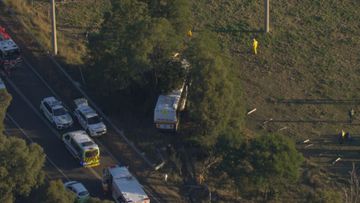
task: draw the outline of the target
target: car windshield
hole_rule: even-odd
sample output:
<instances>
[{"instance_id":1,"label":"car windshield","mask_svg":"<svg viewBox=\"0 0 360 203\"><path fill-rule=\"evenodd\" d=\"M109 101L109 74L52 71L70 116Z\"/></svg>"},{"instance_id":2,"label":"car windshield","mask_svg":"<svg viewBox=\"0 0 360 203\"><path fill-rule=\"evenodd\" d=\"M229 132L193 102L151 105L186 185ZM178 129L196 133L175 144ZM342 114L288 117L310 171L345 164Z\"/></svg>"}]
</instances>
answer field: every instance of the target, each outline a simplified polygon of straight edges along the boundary
<instances>
[{"instance_id":1,"label":"car windshield","mask_svg":"<svg viewBox=\"0 0 360 203\"><path fill-rule=\"evenodd\" d=\"M53 112L54 116L60 116L66 114L66 110L63 108L56 108L58 109L53 109Z\"/></svg>"},{"instance_id":2,"label":"car windshield","mask_svg":"<svg viewBox=\"0 0 360 203\"><path fill-rule=\"evenodd\" d=\"M87 191L83 191L79 193L78 196L88 196L89 194L89 192Z\"/></svg>"},{"instance_id":3,"label":"car windshield","mask_svg":"<svg viewBox=\"0 0 360 203\"><path fill-rule=\"evenodd\" d=\"M4 53L4 58L8 60L14 60L18 58L20 54L20 53L19 49L12 49L14 50L9 50L5 52Z\"/></svg>"},{"instance_id":4,"label":"car windshield","mask_svg":"<svg viewBox=\"0 0 360 203\"><path fill-rule=\"evenodd\" d=\"M95 150L87 151L85 153L85 157L88 158L94 157L98 155L98 151L96 148Z\"/></svg>"},{"instance_id":5,"label":"car windshield","mask_svg":"<svg viewBox=\"0 0 360 203\"><path fill-rule=\"evenodd\" d=\"M100 118L98 116L94 116L87 119L88 120L88 124L92 125L90 124L96 124L101 122Z\"/></svg>"},{"instance_id":6,"label":"car windshield","mask_svg":"<svg viewBox=\"0 0 360 203\"><path fill-rule=\"evenodd\" d=\"M94 144L92 141L89 141L85 142L81 143L81 144L83 147L88 146L90 146Z\"/></svg>"}]
</instances>

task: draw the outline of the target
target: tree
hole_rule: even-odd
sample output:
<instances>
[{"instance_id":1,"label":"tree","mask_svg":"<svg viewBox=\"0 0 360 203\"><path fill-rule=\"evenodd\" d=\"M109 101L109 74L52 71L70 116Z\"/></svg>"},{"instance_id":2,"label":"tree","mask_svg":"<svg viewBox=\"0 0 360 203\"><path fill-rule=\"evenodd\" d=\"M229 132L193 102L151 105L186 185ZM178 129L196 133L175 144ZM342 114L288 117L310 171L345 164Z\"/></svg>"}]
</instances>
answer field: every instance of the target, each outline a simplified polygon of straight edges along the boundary
<instances>
[{"instance_id":1,"label":"tree","mask_svg":"<svg viewBox=\"0 0 360 203\"><path fill-rule=\"evenodd\" d=\"M1 122L0 131L1 131L0 136L0 202L12 202L17 195L23 196L27 196L33 188L38 187L43 181L44 175L42 169L45 158L42 148L36 144L27 145L25 141L21 139L12 137L7 137L2 134L3 130L4 130L3 121L5 117L6 110L11 101L11 95L8 94L6 90L0 90L0 124Z\"/></svg>"},{"instance_id":2,"label":"tree","mask_svg":"<svg viewBox=\"0 0 360 203\"><path fill-rule=\"evenodd\" d=\"M145 92L154 91L155 93L168 90L169 88L180 82L184 78L177 78L180 68L179 66L168 66L172 56L181 49L182 43L181 37L175 31L172 25L166 18L160 17L151 17L147 4L143 2L131 0L115 1L112 13L107 16L99 34L90 40L90 45L93 64L89 70L90 79L96 88L103 93L110 95L123 90L145 89ZM166 66L166 71L172 75L171 80L168 79L168 74L163 73Z\"/></svg>"},{"instance_id":3,"label":"tree","mask_svg":"<svg viewBox=\"0 0 360 203\"><path fill-rule=\"evenodd\" d=\"M183 36L192 28L193 21L192 16L192 2L189 0L146 0L143 2L146 2L149 6L150 11L152 16L155 17L162 17L168 19L171 23L175 29L177 33Z\"/></svg>"},{"instance_id":4,"label":"tree","mask_svg":"<svg viewBox=\"0 0 360 203\"><path fill-rule=\"evenodd\" d=\"M197 38L193 39L187 51L186 56L192 66L190 71L191 85L189 89L189 110L192 121L195 125L194 130L196 135L195 139L208 146L215 144L219 137L226 134L240 134L243 120L243 106L237 105L238 101L242 101L242 98L238 92L242 92L240 86L235 87L233 75L229 74L234 67L232 63L227 60L227 54L220 47L216 37L212 33L204 32ZM233 138L236 136L228 136Z\"/></svg>"},{"instance_id":5,"label":"tree","mask_svg":"<svg viewBox=\"0 0 360 203\"><path fill-rule=\"evenodd\" d=\"M44 196L41 202L47 203L51 203L55 202L60 203L68 203L75 202L75 198L76 198L75 194L65 189L65 188L61 180L55 180L46 185Z\"/></svg>"},{"instance_id":6,"label":"tree","mask_svg":"<svg viewBox=\"0 0 360 203\"><path fill-rule=\"evenodd\" d=\"M27 145L25 141L21 139L12 137L8 138L0 134L0 202L4 202L6 200L12 200L15 195L27 196L31 191L34 188L38 187L43 182L44 174L42 170L43 164L44 166L45 156L42 149L39 145L35 144Z\"/></svg>"},{"instance_id":7,"label":"tree","mask_svg":"<svg viewBox=\"0 0 360 203\"><path fill-rule=\"evenodd\" d=\"M4 127L3 123L6 113L6 111L8 107L9 106L12 99L11 95L4 89L0 90L0 127L1 133L4 129Z\"/></svg>"},{"instance_id":8,"label":"tree","mask_svg":"<svg viewBox=\"0 0 360 203\"><path fill-rule=\"evenodd\" d=\"M262 192L265 196L279 192L287 185L295 182L299 179L300 173L300 167L303 162L303 156L296 150L295 145L290 139L280 135L271 134L269 135L261 136L243 144L240 148L230 148L224 155L224 159L222 163L222 168L234 179L240 190L245 190L247 189Z\"/></svg>"}]
</instances>

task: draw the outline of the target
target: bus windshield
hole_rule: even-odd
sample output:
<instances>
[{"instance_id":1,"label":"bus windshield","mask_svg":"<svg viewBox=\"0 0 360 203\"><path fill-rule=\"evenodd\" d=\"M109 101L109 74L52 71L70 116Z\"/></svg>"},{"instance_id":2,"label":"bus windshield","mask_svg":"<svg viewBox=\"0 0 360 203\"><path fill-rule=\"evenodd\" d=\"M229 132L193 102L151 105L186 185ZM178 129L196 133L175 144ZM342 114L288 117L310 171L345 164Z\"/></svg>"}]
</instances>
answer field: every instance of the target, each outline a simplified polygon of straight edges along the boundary
<instances>
[{"instance_id":1,"label":"bus windshield","mask_svg":"<svg viewBox=\"0 0 360 203\"><path fill-rule=\"evenodd\" d=\"M94 157L98 155L98 149L93 149L95 150L86 151L85 154L85 158L89 158Z\"/></svg>"},{"instance_id":2,"label":"bus windshield","mask_svg":"<svg viewBox=\"0 0 360 203\"><path fill-rule=\"evenodd\" d=\"M14 50L9 50L4 52L4 59L9 60L13 60L17 59L20 55L20 53L19 49L12 49Z\"/></svg>"}]
</instances>

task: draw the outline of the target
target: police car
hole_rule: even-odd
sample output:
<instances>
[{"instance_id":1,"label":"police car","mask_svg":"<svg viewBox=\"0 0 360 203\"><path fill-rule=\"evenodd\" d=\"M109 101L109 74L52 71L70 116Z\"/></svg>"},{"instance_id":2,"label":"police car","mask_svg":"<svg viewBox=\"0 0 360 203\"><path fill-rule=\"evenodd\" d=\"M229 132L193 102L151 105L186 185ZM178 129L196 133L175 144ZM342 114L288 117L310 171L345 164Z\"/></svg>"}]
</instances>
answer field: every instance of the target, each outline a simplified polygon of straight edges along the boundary
<instances>
[{"instance_id":1,"label":"police car","mask_svg":"<svg viewBox=\"0 0 360 203\"><path fill-rule=\"evenodd\" d=\"M42 100L40 105L40 109L45 116L58 130L68 128L73 124L73 121L70 115L66 109L62 104L61 101L57 100L56 98L51 96L52 97L47 97Z\"/></svg>"},{"instance_id":2,"label":"police car","mask_svg":"<svg viewBox=\"0 0 360 203\"><path fill-rule=\"evenodd\" d=\"M90 136L99 136L105 134L107 131L107 129L101 118L99 116L88 104L87 100L83 98L78 98L80 99L75 99L74 102L76 106L74 113L75 116L82 127Z\"/></svg>"}]
</instances>

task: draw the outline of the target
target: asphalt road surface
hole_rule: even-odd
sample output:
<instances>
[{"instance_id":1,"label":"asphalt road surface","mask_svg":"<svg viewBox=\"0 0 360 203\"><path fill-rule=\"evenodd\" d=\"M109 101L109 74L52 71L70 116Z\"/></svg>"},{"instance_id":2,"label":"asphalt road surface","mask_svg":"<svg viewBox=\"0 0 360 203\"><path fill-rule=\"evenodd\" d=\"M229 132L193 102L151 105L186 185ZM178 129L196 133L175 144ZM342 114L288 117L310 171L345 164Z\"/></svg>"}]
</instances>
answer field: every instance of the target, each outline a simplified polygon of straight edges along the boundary
<instances>
[{"instance_id":1,"label":"asphalt road surface","mask_svg":"<svg viewBox=\"0 0 360 203\"><path fill-rule=\"evenodd\" d=\"M103 198L100 181L102 168L115 164L128 165L129 169L137 178L144 187L152 202L185 202L179 190L178 186L165 183L163 179L163 174L158 172L138 155L120 135L105 122L108 128L108 133L100 138L94 138L95 142L99 145L101 153L101 165L91 169L82 168L66 149L58 136L57 130L52 129L48 122L42 115L39 110L40 101L45 97L50 96L56 96L66 104L66 106L71 106L73 100L82 96L51 60L48 56L38 45L34 40L34 37L19 24L14 16L9 16L5 13L0 18L0 24L6 27L8 31L16 43L21 47L23 56L25 60L19 68L13 72L9 78L5 80L8 90L13 96L13 100L8 110L9 114L19 125L29 137L42 146L48 156L63 173L72 180L82 181L93 196ZM52 166L46 168L50 177L66 179L56 168ZM51 74L47 76L43 73L51 71ZM81 128L76 124L73 130ZM0 11L5 9L0 7ZM15 123L10 125L14 127Z\"/></svg>"},{"instance_id":2,"label":"asphalt road surface","mask_svg":"<svg viewBox=\"0 0 360 203\"><path fill-rule=\"evenodd\" d=\"M13 99L7 113L7 118L5 121L6 129L8 136L15 136L35 142L42 146L47 156L45 170L49 179L60 179L64 181L75 180L82 182L89 191L91 195L103 199L110 199L110 197L104 197L101 187L101 171L104 166L112 165L116 163L105 150L101 150L101 166L89 169L81 167L76 159L68 152L60 138L58 138L56 133L42 115L38 109L39 103L42 97L50 95L48 91L39 84L39 81L35 80L27 80L27 83L16 82L19 85L12 86L16 84L10 80L10 82L6 82L7 88ZM20 79L22 74L26 74L22 66L20 72L16 74Z\"/></svg>"}]
</instances>

